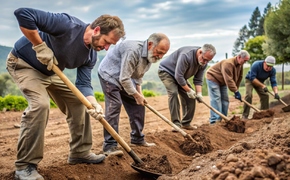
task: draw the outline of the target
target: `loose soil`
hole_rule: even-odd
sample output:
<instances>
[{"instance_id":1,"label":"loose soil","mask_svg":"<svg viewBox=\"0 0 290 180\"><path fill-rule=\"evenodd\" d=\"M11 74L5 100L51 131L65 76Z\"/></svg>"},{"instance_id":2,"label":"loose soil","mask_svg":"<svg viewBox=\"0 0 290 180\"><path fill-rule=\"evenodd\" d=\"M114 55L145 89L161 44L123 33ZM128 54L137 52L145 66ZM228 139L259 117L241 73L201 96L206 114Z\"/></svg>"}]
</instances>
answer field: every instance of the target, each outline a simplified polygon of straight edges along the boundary
<instances>
[{"instance_id":1,"label":"loose soil","mask_svg":"<svg viewBox=\"0 0 290 180\"><path fill-rule=\"evenodd\" d=\"M157 169L157 174L161 172L161 176L153 177L135 170L131 166L135 162L124 149L124 157L108 156L101 164L85 164L69 165L67 161L69 150L68 146L70 137L65 117L58 109L51 109L45 135L44 157L38 166L39 173L43 175L46 180L87 180L92 179L125 180L149 180L158 178L158 180L177 179L215 179L219 180L226 179L290 179L290 112L283 112L281 108L286 107L278 101L272 99L271 110L275 113L270 117L264 117L260 119L252 119L244 121L244 132L230 131L227 124L224 120L213 125L209 125L209 108L198 102L192 125L197 125L197 130L183 130L192 136L193 140L187 139L179 132L171 132L173 128L146 107L146 119L144 131L146 141L156 143L157 147L132 147L133 151L144 161L147 166L141 168L153 172ZM16 159L16 149L19 132L19 125L22 112L0 112L0 179L7 180L13 179L15 170L14 163ZM103 127L98 121L92 120L93 138L92 152L98 153L102 151L103 135ZM167 96L147 98L149 104L164 116L170 119L167 101ZM129 145L130 141L130 127L127 114L122 108L119 126L120 135ZM230 97L229 118L240 120L243 103ZM290 97L286 96L282 99L290 105ZM258 108L258 97L254 97L253 101ZM204 96L204 101L209 103L209 98ZM251 109L251 118L254 113Z\"/></svg>"}]
</instances>

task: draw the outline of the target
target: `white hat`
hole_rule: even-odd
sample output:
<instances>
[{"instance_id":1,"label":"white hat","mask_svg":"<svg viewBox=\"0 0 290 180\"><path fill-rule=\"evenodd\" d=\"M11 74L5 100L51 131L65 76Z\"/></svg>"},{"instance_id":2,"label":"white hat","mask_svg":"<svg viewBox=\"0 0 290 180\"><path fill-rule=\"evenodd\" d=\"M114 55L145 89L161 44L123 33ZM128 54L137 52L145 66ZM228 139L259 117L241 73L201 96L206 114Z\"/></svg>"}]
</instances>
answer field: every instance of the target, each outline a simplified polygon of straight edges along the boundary
<instances>
[{"instance_id":1,"label":"white hat","mask_svg":"<svg viewBox=\"0 0 290 180\"><path fill-rule=\"evenodd\" d=\"M274 66L276 61L274 57L272 56L267 56L267 59L266 57L265 61L268 66Z\"/></svg>"}]
</instances>

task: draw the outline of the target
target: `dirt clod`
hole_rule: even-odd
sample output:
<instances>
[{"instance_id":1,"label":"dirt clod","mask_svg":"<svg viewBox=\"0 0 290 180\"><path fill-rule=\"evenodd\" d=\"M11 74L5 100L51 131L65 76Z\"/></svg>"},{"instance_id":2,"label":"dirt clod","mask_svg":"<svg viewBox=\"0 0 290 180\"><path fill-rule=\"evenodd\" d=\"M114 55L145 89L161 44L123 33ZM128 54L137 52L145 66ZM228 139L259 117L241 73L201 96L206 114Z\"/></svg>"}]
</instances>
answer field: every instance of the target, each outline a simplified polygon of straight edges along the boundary
<instances>
[{"instance_id":1,"label":"dirt clod","mask_svg":"<svg viewBox=\"0 0 290 180\"><path fill-rule=\"evenodd\" d=\"M211 144L210 140L204 133L197 131L191 135L194 141L187 139L179 146L182 151L187 155L193 156L194 155L197 153L204 154L210 152L213 148Z\"/></svg>"},{"instance_id":2,"label":"dirt clod","mask_svg":"<svg viewBox=\"0 0 290 180\"><path fill-rule=\"evenodd\" d=\"M263 110L259 112L254 112L252 119L260 119L268 117L272 117L274 114L276 112L271 109L267 109L269 110Z\"/></svg>"},{"instance_id":3,"label":"dirt clod","mask_svg":"<svg viewBox=\"0 0 290 180\"><path fill-rule=\"evenodd\" d=\"M233 116L230 121L227 121L225 125L226 128L230 131L240 133L244 133L245 131L245 123L246 125L245 121L241 120L239 116Z\"/></svg>"}]
</instances>

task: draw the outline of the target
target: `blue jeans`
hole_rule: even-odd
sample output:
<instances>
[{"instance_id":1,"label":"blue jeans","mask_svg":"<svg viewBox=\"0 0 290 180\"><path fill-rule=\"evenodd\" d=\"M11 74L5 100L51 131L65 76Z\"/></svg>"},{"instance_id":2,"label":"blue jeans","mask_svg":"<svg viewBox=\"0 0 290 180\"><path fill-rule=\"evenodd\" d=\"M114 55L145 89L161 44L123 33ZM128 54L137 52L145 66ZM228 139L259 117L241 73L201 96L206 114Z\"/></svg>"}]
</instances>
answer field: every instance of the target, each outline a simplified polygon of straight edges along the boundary
<instances>
[{"instance_id":1,"label":"blue jeans","mask_svg":"<svg viewBox=\"0 0 290 180\"><path fill-rule=\"evenodd\" d=\"M215 109L220 112L224 115L227 116L228 109L229 105L229 98L228 96L227 85L221 86L214 82L206 79L208 87L208 91L210 98L210 105ZM218 114L217 115L214 111L210 110L210 116L209 120L211 124L216 123L214 122L218 121L222 119Z\"/></svg>"},{"instance_id":2,"label":"blue jeans","mask_svg":"<svg viewBox=\"0 0 290 180\"><path fill-rule=\"evenodd\" d=\"M119 132L119 121L122 103L124 106L125 110L128 114L130 123L131 131L130 135L131 139L131 143L139 144L144 142L144 135L142 132L144 127L145 117L145 107L137 104L133 96L132 95L128 95L124 89L121 89L117 86L113 84L106 81L99 75L100 83L102 87L105 98L105 119L118 134ZM117 146L117 142L105 128L104 130L104 138L103 151L108 151L109 149Z\"/></svg>"}]
</instances>

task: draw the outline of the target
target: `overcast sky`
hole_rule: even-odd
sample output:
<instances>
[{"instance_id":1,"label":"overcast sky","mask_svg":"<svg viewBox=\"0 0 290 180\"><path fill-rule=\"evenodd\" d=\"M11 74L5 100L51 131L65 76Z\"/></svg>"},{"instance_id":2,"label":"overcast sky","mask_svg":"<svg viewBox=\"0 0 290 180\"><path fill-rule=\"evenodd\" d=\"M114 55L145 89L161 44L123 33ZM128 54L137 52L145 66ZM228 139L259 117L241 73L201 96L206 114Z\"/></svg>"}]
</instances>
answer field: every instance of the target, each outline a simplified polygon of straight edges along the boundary
<instances>
[{"instance_id":1,"label":"overcast sky","mask_svg":"<svg viewBox=\"0 0 290 180\"><path fill-rule=\"evenodd\" d=\"M171 42L171 46L168 55L180 47L190 45L201 46L205 43L213 44L218 52L213 60L218 61L224 59L226 52L231 57L234 42L238 36L239 31L243 25L247 25L255 8L258 7L262 15L269 1L273 5L277 4L280 0L167 0L169 1L157 0L153 1L147 0L109 0L105 1L89 0L85 1L75 0L31 0L27 1L19 0L1 0L0 22L0 44L6 46L13 46L15 41L22 36L15 17L13 13L16 8L23 7L30 7L52 12L64 12L75 16L87 23L91 23L95 19L102 14L108 14L120 16L124 24L126 33L126 39L133 40L146 40L151 33L158 32L165 33L169 38Z\"/></svg>"}]
</instances>

